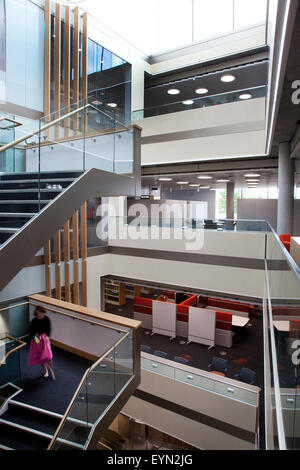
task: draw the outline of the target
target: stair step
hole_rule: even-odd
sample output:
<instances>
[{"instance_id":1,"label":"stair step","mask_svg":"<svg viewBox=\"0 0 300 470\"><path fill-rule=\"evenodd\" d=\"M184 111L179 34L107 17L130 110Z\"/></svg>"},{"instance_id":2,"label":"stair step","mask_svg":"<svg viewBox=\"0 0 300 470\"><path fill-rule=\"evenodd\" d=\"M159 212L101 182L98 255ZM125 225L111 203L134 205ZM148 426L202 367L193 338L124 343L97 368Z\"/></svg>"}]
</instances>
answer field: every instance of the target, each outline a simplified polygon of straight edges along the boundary
<instances>
[{"instance_id":1,"label":"stair step","mask_svg":"<svg viewBox=\"0 0 300 470\"><path fill-rule=\"evenodd\" d=\"M0 204L38 204L39 201L37 200L0 200ZM40 203L43 204L48 204L49 202L49 200L41 200Z\"/></svg>"},{"instance_id":2,"label":"stair step","mask_svg":"<svg viewBox=\"0 0 300 470\"><path fill-rule=\"evenodd\" d=\"M13 426L11 426L6 423L0 423L0 445L16 450L46 450L50 442L50 439L41 436L33 433L30 433L23 429Z\"/></svg>"},{"instance_id":3,"label":"stair step","mask_svg":"<svg viewBox=\"0 0 300 470\"><path fill-rule=\"evenodd\" d=\"M0 227L0 233L16 233L20 228L21 227L17 228L3 227Z\"/></svg>"},{"instance_id":4,"label":"stair step","mask_svg":"<svg viewBox=\"0 0 300 470\"><path fill-rule=\"evenodd\" d=\"M40 180L51 179L49 178L58 180L60 179L71 178L75 179L79 177L84 172L80 170L71 171L67 170L68 171L63 171L55 172L56 171L49 172L44 172L40 173ZM16 179L25 181L39 178L39 172L21 172L19 173L8 173L2 174L0 178L0 182L11 180L16 180Z\"/></svg>"},{"instance_id":5,"label":"stair step","mask_svg":"<svg viewBox=\"0 0 300 470\"><path fill-rule=\"evenodd\" d=\"M26 188L22 189L4 189L6 190L0 189L0 194L15 193L29 193L48 192L61 192L63 188L41 188L40 190L36 188Z\"/></svg>"},{"instance_id":6,"label":"stair step","mask_svg":"<svg viewBox=\"0 0 300 470\"><path fill-rule=\"evenodd\" d=\"M58 183L60 184L64 182L73 182L75 178L50 178L39 180L39 179L13 180L1 180L1 177L0 179L0 184L5 184L3 185L12 184L26 184L37 183L40 181L43 183L47 183L51 184Z\"/></svg>"},{"instance_id":7,"label":"stair step","mask_svg":"<svg viewBox=\"0 0 300 470\"><path fill-rule=\"evenodd\" d=\"M17 429L21 431L25 431L27 433L33 434L43 438L51 440L54 434L50 434L42 432L36 429L31 428L12 421L10 421L6 419L0 418L0 424L11 427L15 429ZM8 412L3 415L1 416L5 416Z\"/></svg>"},{"instance_id":8,"label":"stair step","mask_svg":"<svg viewBox=\"0 0 300 470\"><path fill-rule=\"evenodd\" d=\"M43 414L40 409L37 409L33 407L29 407L17 405L13 404L11 400L9 400L8 405L8 410L2 415L2 419L12 424L10 425L20 426L25 429L29 432L35 433L46 437L52 438L62 418L62 415L57 415L46 410L45 409Z\"/></svg>"},{"instance_id":9,"label":"stair step","mask_svg":"<svg viewBox=\"0 0 300 470\"><path fill-rule=\"evenodd\" d=\"M23 212L10 213L0 212L0 219L1 217L10 218L31 218L37 214L35 213L21 213Z\"/></svg>"}]
</instances>

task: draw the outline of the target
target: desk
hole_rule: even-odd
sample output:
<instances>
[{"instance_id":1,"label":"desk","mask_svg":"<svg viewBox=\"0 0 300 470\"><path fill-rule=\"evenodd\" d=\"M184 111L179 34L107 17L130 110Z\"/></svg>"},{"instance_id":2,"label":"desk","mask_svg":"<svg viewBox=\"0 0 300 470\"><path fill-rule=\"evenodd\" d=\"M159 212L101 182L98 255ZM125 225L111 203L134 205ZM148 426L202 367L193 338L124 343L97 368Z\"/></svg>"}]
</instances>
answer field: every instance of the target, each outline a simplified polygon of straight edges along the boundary
<instances>
[{"instance_id":1,"label":"desk","mask_svg":"<svg viewBox=\"0 0 300 470\"><path fill-rule=\"evenodd\" d=\"M288 321L273 321L273 324L276 329L281 332L289 332L290 330L290 322Z\"/></svg>"},{"instance_id":2,"label":"desk","mask_svg":"<svg viewBox=\"0 0 300 470\"><path fill-rule=\"evenodd\" d=\"M215 371L211 371L212 374L218 375L224 377L225 377L225 374L221 372Z\"/></svg>"},{"instance_id":3,"label":"desk","mask_svg":"<svg viewBox=\"0 0 300 470\"><path fill-rule=\"evenodd\" d=\"M243 328L244 327L249 323L250 319L248 318L235 315L233 315L232 318L232 326L235 327L239 327Z\"/></svg>"}]
</instances>

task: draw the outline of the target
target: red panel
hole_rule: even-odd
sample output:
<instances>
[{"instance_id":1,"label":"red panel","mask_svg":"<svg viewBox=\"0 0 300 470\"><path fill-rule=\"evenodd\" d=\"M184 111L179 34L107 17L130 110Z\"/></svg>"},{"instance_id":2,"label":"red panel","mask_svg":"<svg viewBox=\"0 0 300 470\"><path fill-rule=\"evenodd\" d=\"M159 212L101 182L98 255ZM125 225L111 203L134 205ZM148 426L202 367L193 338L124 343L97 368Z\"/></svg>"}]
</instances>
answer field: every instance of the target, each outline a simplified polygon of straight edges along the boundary
<instances>
[{"instance_id":1,"label":"red panel","mask_svg":"<svg viewBox=\"0 0 300 470\"><path fill-rule=\"evenodd\" d=\"M174 300L176 297L176 292L172 291L163 291L164 296L165 295L169 298Z\"/></svg>"},{"instance_id":2,"label":"red panel","mask_svg":"<svg viewBox=\"0 0 300 470\"><path fill-rule=\"evenodd\" d=\"M279 237L282 242L283 243L287 242L290 243L291 241L291 235L289 234L280 234Z\"/></svg>"},{"instance_id":3,"label":"red panel","mask_svg":"<svg viewBox=\"0 0 300 470\"><path fill-rule=\"evenodd\" d=\"M231 310L239 311L248 313L249 311L249 304L233 301L229 301L212 298L208 298L208 305L211 306L228 309Z\"/></svg>"},{"instance_id":4,"label":"red panel","mask_svg":"<svg viewBox=\"0 0 300 470\"><path fill-rule=\"evenodd\" d=\"M216 321L216 328L221 330L232 331L232 324L225 322Z\"/></svg>"},{"instance_id":5,"label":"red panel","mask_svg":"<svg viewBox=\"0 0 300 470\"><path fill-rule=\"evenodd\" d=\"M180 313L177 312L177 316L176 317L177 321L185 322L188 323L188 318L189 318L188 314L184 314Z\"/></svg>"},{"instance_id":6,"label":"red panel","mask_svg":"<svg viewBox=\"0 0 300 470\"><path fill-rule=\"evenodd\" d=\"M134 305L141 305L145 306L152 307L152 299L148 299L139 297L134 297Z\"/></svg>"},{"instance_id":7,"label":"red panel","mask_svg":"<svg viewBox=\"0 0 300 470\"><path fill-rule=\"evenodd\" d=\"M188 315L189 308L188 306L184 306L180 304L178 305L177 306L177 313L187 314Z\"/></svg>"},{"instance_id":8,"label":"red panel","mask_svg":"<svg viewBox=\"0 0 300 470\"><path fill-rule=\"evenodd\" d=\"M150 307L139 305L134 305L134 312L144 313L145 314L152 315L152 308Z\"/></svg>"},{"instance_id":9,"label":"red panel","mask_svg":"<svg viewBox=\"0 0 300 470\"><path fill-rule=\"evenodd\" d=\"M180 304L178 305L183 306L192 306L197 304L197 298L198 296L196 295L194 295L190 297L184 301Z\"/></svg>"},{"instance_id":10,"label":"red panel","mask_svg":"<svg viewBox=\"0 0 300 470\"><path fill-rule=\"evenodd\" d=\"M222 321L230 323L232 323L232 313L226 312L218 312L217 310L216 315L217 322L218 321Z\"/></svg>"}]
</instances>

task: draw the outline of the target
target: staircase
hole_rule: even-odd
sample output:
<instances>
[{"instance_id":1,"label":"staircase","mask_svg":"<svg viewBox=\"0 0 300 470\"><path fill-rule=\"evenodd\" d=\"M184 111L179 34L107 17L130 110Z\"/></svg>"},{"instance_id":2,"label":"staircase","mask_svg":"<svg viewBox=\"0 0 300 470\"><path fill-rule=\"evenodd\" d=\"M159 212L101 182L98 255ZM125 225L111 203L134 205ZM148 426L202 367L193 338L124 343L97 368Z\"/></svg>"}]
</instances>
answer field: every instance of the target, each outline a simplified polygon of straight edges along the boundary
<instances>
[{"instance_id":1,"label":"staircase","mask_svg":"<svg viewBox=\"0 0 300 470\"><path fill-rule=\"evenodd\" d=\"M46 450L63 416L59 414L43 409L32 406L12 399L8 401L8 409L0 418L0 450ZM68 418L69 426L65 428L64 436L57 439L57 444L60 450L83 450L87 437L88 433L92 426L82 421L70 418Z\"/></svg>"},{"instance_id":2,"label":"staircase","mask_svg":"<svg viewBox=\"0 0 300 470\"><path fill-rule=\"evenodd\" d=\"M65 172L47 172L40 174L40 180L38 173L21 173L5 174L0 177L0 245L7 241L12 235L16 233L33 217L39 212L39 191L40 193L40 209L46 206L61 193L83 173L74 171L70 172Z\"/></svg>"}]
</instances>

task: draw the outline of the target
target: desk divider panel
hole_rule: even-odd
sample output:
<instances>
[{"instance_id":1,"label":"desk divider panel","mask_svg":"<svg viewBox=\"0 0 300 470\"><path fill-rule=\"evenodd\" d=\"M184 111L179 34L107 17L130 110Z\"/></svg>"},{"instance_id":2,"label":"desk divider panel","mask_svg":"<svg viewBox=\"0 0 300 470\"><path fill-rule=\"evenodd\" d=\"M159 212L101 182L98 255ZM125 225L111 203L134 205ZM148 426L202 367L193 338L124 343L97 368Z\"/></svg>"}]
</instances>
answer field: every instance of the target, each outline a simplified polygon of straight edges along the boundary
<instances>
[{"instance_id":1,"label":"desk divider panel","mask_svg":"<svg viewBox=\"0 0 300 470\"><path fill-rule=\"evenodd\" d=\"M176 337L176 304L167 302L153 301L152 306L152 332L155 333L172 337Z\"/></svg>"},{"instance_id":2,"label":"desk divider panel","mask_svg":"<svg viewBox=\"0 0 300 470\"><path fill-rule=\"evenodd\" d=\"M206 309L202 309L193 307L189 307L188 339L189 341L211 346L215 346L216 315L216 311Z\"/></svg>"}]
</instances>

